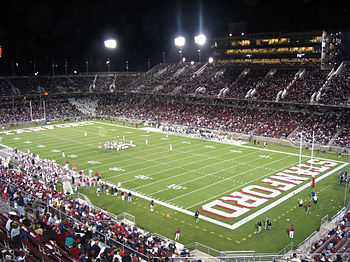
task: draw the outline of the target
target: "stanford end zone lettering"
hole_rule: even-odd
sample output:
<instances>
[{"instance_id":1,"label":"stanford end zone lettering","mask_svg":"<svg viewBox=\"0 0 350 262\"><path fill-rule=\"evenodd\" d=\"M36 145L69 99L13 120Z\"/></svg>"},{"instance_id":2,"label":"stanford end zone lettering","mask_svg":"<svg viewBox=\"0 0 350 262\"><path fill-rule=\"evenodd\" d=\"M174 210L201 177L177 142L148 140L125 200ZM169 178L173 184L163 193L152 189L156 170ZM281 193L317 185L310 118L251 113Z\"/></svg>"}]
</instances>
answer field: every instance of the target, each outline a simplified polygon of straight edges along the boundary
<instances>
[{"instance_id":1,"label":"stanford end zone lettering","mask_svg":"<svg viewBox=\"0 0 350 262\"><path fill-rule=\"evenodd\" d=\"M332 161L324 161L316 159L309 160L304 164L291 167L261 180L261 185L250 185L243 188L238 192L234 192L229 195L213 201L202 206L201 211L221 218L230 219L237 218L250 211L255 209L269 201L273 200L282 194L307 181L310 181L312 176L316 177L322 173L333 168L339 164Z\"/></svg>"}]
</instances>

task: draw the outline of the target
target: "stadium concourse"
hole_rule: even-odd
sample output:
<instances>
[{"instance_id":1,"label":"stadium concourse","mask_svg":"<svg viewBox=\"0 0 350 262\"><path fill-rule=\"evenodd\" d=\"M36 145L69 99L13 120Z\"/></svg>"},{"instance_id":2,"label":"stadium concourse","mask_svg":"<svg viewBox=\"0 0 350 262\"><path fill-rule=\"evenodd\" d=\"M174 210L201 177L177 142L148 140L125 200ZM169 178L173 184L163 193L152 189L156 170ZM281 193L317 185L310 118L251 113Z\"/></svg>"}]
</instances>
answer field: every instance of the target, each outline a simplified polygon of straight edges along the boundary
<instances>
[{"instance_id":1,"label":"stadium concourse","mask_svg":"<svg viewBox=\"0 0 350 262\"><path fill-rule=\"evenodd\" d=\"M146 73L103 73L75 75L22 77L0 77L0 95L3 101L0 106L0 127L7 128L34 120L56 121L65 119L74 120L112 117L143 122L157 126L164 124L216 130L247 135L251 140L269 138L286 140L294 144L299 144L301 133L306 145L311 146L313 132L315 142L321 150L335 150L340 154L347 153L350 146L350 99L349 86L350 72L348 63L344 62L332 70L323 70L313 65L262 65L250 66L239 64L213 63L191 63L159 64ZM172 241L159 238L134 226L130 226L114 220L107 213L93 208L86 203L69 198L59 191L57 184L64 174L62 168L51 162L39 161L34 156L10 151L17 166L2 160L0 171L0 186L2 190L2 201L8 202L15 212L1 215L1 239L11 256L26 256L27 261L87 261L100 257L100 261L161 260L189 255L186 249ZM350 244L347 238L349 216L346 212L339 223L323 238L314 243L311 251L302 259L321 261L339 261L343 255L349 252ZM299 255L292 255L292 261L300 261ZM42 201L47 208L39 208ZM21 166L22 172L13 168ZM43 92L49 95L42 96Z\"/></svg>"}]
</instances>

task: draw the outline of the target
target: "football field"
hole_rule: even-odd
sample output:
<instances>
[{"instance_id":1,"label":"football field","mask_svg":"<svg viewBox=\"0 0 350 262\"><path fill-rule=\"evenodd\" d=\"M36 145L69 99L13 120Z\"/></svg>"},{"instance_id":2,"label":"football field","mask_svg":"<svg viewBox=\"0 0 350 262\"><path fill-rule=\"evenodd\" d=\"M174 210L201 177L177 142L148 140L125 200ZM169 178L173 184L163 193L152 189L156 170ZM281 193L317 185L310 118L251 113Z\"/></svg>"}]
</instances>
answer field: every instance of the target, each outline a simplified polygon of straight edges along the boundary
<instances>
[{"instance_id":1,"label":"football field","mask_svg":"<svg viewBox=\"0 0 350 262\"><path fill-rule=\"evenodd\" d=\"M136 128L119 125L111 122L90 121L4 131L0 132L1 144L24 151L30 151L39 154L41 158L53 159L62 164L68 162L71 168L83 169L85 174L99 172L103 180L113 184L117 184L137 197L132 203L124 203L118 198L103 194L97 197L94 189L82 189L83 193L88 196L93 203L114 213L127 212L136 216L136 223L151 231L172 238L177 226L183 230L182 242L186 244L197 242L222 250L249 250L253 245L262 251L278 251L289 243L285 230L292 222L299 229L306 228L296 236L296 242L300 242L309 234L319 226L320 219L326 215L334 215L343 205L344 188L336 183L336 175L347 166L346 159L323 153L315 153L315 158L311 159L309 151L305 150L301 159L304 168L299 167L299 149L290 147L272 146L263 147L239 141L231 141L231 144L208 141L182 136L150 131L146 128ZM298 198L309 199L312 175L316 178L316 189L321 203L308 215L296 205ZM116 139L129 142L136 146L123 150L107 150L102 147L103 143ZM272 232L255 233L255 224L258 219L265 220L266 216L271 218L274 224ZM151 199L156 201L156 213L150 214L148 206ZM201 223L194 223L193 215L196 210L200 211Z\"/></svg>"}]
</instances>

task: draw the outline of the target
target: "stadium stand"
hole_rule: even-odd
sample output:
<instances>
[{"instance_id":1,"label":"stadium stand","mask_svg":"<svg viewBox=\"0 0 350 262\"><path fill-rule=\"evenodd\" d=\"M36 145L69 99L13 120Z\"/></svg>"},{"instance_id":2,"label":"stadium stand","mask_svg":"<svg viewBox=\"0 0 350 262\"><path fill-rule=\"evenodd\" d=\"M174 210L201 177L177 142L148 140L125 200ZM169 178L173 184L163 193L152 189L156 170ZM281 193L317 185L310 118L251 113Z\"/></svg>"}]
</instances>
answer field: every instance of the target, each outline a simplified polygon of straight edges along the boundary
<instances>
[{"instance_id":1,"label":"stadium stand","mask_svg":"<svg viewBox=\"0 0 350 262\"><path fill-rule=\"evenodd\" d=\"M350 66L348 63L344 63L341 67L339 72L334 75L330 81L325 91L322 95L320 101L321 103L325 104L344 105L348 105L350 101Z\"/></svg>"},{"instance_id":2,"label":"stadium stand","mask_svg":"<svg viewBox=\"0 0 350 262\"><path fill-rule=\"evenodd\" d=\"M206 98L195 97L192 102L179 97L134 94L130 93L121 95L92 95L88 97L64 98L48 98L46 102L46 117L49 121L57 119L73 119L91 116L124 118L159 123L168 123L198 128L205 128L244 134L276 138L289 139L296 144L299 140L302 131L305 143L312 143L312 132L315 131L315 143L322 145L329 146L333 145L343 147L348 144L349 112L345 111L324 113L317 110L303 108L296 110L291 107L282 108L275 104L260 104L255 101L249 103L245 102L210 105ZM3 105L0 110L0 121L1 125L27 121L31 119L28 100L21 100L14 104L10 102ZM43 104L38 100L33 100L32 104L33 110L33 119L44 119Z\"/></svg>"},{"instance_id":3,"label":"stadium stand","mask_svg":"<svg viewBox=\"0 0 350 262\"><path fill-rule=\"evenodd\" d=\"M7 161L0 162L0 185L2 202L8 203L12 211L0 214L0 237L3 244L13 250L13 254L18 253L23 253L27 256L25 261L89 261L98 257L102 261L134 261L165 257L180 256L183 246L140 229L135 226L118 221L109 214L92 206L81 200L72 199L57 191L56 186L62 180L66 170L51 161L38 159L35 155L13 152L11 163ZM86 185L91 183L96 185L101 183L95 178L89 178L80 173L73 184L76 187ZM105 184L103 192L109 192ZM122 194L117 189L113 194ZM14 166L23 171L15 171Z\"/></svg>"},{"instance_id":4,"label":"stadium stand","mask_svg":"<svg viewBox=\"0 0 350 262\"><path fill-rule=\"evenodd\" d=\"M145 74L129 73L100 73L84 75L0 78L0 94L4 100L0 107L0 127L32 120L28 101L32 103L33 119L44 119L43 99L46 107L45 113L47 121L67 119L82 119L90 117L136 120L157 125L181 125L195 132L201 129L208 129L254 136L278 139L298 144L302 132L305 144L311 144L314 132L316 144L329 147L333 146L345 151L350 145L350 112L347 107L349 95L348 88L349 68L347 62L334 69L323 70L314 66L253 66L218 63L180 63L157 65ZM18 259L25 256L26 261L72 261L86 257L102 257L101 261L134 261L177 256L187 254L172 242L117 220L113 216L82 201L73 200L56 191L55 185L61 179L60 175L50 176L44 187L43 178L37 175L28 155L17 155L17 162L22 163L22 171L12 171L2 163L0 167L0 186L3 202L8 203L11 209L16 211L16 217L5 211L0 216L0 247L7 251L2 254ZM309 255L311 261L339 261L339 256L349 251L347 215L342 222L330 231L328 235L314 243L312 251ZM8 232L6 225L10 218L18 223ZM92 184L96 185L97 181L81 180L80 186ZM23 196L26 216L20 218L22 203ZM111 190L108 185L101 185L105 193ZM306 257L293 255L292 261ZM317 93L320 99L310 103ZM42 96L44 91L49 91L49 97ZM38 162L43 168L46 162ZM18 242L18 230L21 237Z\"/></svg>"}]
</instances>

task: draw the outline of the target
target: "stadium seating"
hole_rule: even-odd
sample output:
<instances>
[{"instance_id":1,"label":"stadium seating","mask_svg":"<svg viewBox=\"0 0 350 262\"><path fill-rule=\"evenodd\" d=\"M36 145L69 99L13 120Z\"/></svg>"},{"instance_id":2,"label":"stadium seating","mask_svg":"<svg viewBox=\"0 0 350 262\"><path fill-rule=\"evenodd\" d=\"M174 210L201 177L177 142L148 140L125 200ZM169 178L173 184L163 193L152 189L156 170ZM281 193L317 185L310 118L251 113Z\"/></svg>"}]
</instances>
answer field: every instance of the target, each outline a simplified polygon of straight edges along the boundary
<instances>
[{"instance_id":1,"label":"stadium seating","mask_svg":"<svg viewBox=\"0 0 350 262\"><path fill-rule=\"evenodd\" d=\"M334 105L345 105L349 102L350 92L349 86L350 72L348 63L344 62L338 71L336 66L332 72L337 72L328 80L331 70L321 70L319 66L278 65L274 66L270 65L249 65L222 63L188 63L160 64L143 74L137 73L105 73L70 75L49 76L1 77L0 82L0 96L37 95L47 91L51 94L66 94L91 92L96 93L126 92L191 96L242 99L252 99L258 101L275 101L307 104L311 102Z\"/></svg>"},{"instance_id":2,"label":"stadium seating","mask_svg":"<svg viewBox=\"0 0 350 262\"><path fill-rule=\"evenodd\" d=\"M330 71L328 70L322 70L318 67L308 67L302 71L300 75L292 84L288 89L284 98L285 101L297 103L310 103L311 96L320 89L326 80L328 75Z\"/></svg>"},{"instance_id":3,"label":"stadium seating","mask_svg":"<svg viewBox=\"0 0 350 262\"><path fill-rule=\"evenodd\" d=\"M348 64L344 64L341 69L341 72L338 73L332 77L329 84L326 88L325 92L322 94L320 102L324 104L330 104L345 105L349 104L350 100L350 65Z\"/></svg>"},{"instance_id":4,"label":"stadium seating","mask_svg":"<svg viewBox=\"0 0 350 262\"><path fill-rule=\"evenodd\" d=\"M97 209L83 201L71 199L56 191L57 182L60 181L64 169L56 170L59 176L53 175L52 170L52 165L45 160L39 160L33 155L13 153L18 165L22 170L28 170L27 173L10 170L4 165L0 164L0 187L2 194L2 201L8 202L15 210L19 206L18 202L21 195L25 200L26 217L20 216L21 212L17 209L18 213L1 213L0 218L0 234L2 241L15 250L25 251L31 255L32 261L38 260L49 261L76 261L83 256L92 258L108 256L112 258L129 259L136 256L145 260L149 257L170 257L181 254L174 242L149 233L137 228L133 225L129 225L117 220L104 211ZM8 229L5 227L10 219L19 224L22 236L19 240L15 242L7 236ZM79 177L79 186L88 180L95 184L100 182L94 178ZM119 260L105 260L101 258L101 261L121 261ZM47 184L43 183L44 176Z\"/></svg>"},{"instance_id":5,"label":"stadium seating","mask_svg":"<svg viewBox=\"0 0 350 262\"><path fill-rule=\"evenodd\" d=\"M312 143L312 132L315 131L315 142L322 145L346 147L349 143L349 111L324 113L317 111L310 111L305 109L293 110L289 107L282 109L274 105L241 102L237 104L221 105L209 105L203 100L198 100L200 104L178 98L136 94L125 94L116 96L101 95L70 99L47 99L46 104L46 120L81 118L89 116L114 117L155 122L169 123L200 128L206 128L251 135L256 135L268 137L289 139L296 143L300 140L300 132L303 132L304 142ZM22 101L14 105L10 103L2 105L0 109L0 126L17 122L30 121L29 101ZM38 100L32 100L33 119L44 119L43 104Z\"/></svg>"}]
</instances>

